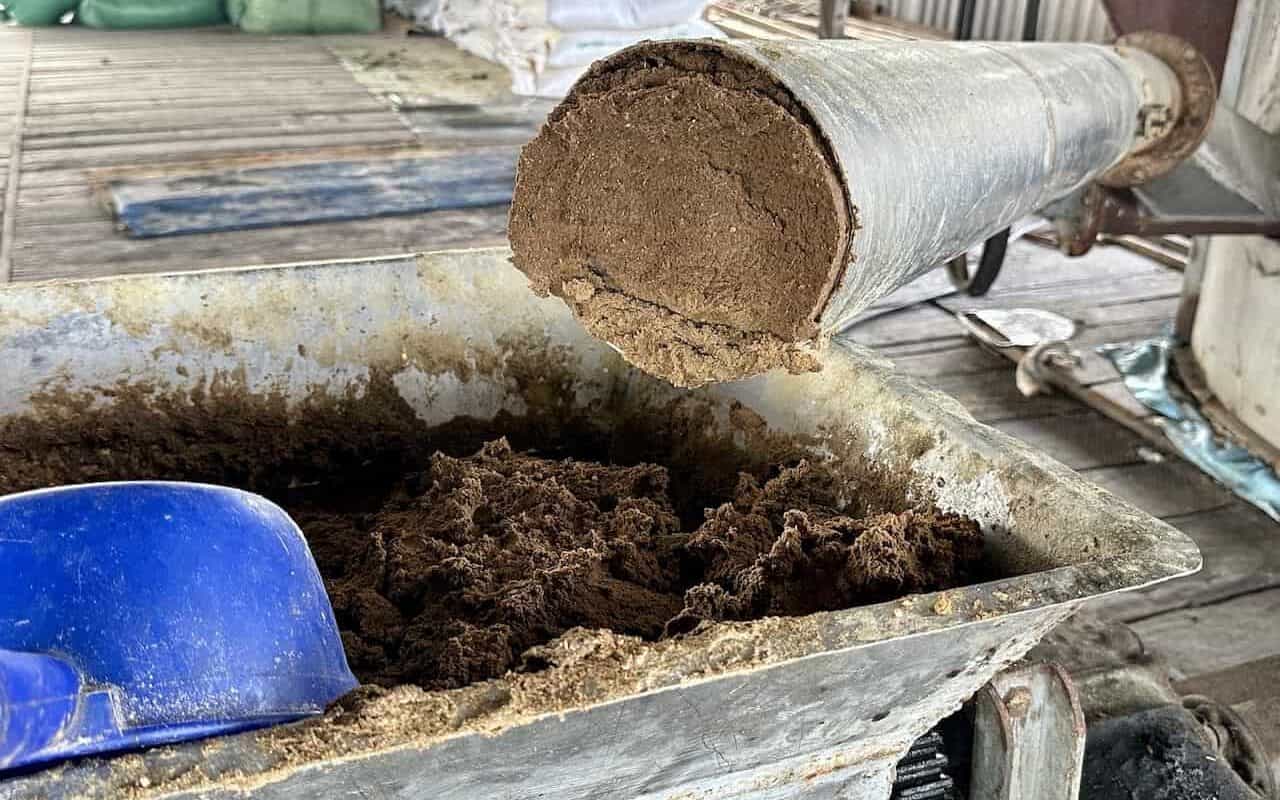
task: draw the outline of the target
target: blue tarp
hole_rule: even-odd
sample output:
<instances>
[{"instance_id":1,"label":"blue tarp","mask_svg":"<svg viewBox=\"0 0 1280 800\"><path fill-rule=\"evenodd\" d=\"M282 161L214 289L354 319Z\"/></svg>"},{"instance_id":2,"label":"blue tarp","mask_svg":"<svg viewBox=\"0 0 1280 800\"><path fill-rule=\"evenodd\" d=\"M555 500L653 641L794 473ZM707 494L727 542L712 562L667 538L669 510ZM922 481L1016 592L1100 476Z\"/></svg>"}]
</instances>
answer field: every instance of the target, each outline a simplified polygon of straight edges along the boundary
<instances>
[{"instance_id":1,"label":"blue tarp","mask_svg":"<svg viewBox=\"0 0 1280 800\"><path fill-rule=\"evenodd\" d=\"M143 238L359 219L508 203L512 195L519 149L506 147L430 157L386 158L369 161L345 161L243 169L181 178L112 182L109 187L117 220L134 237Z\"/></svg>"},{"instance_id":2,"label":"blue tarp","mask_svg":"<svg viewBox=\"0 0 1280 800\"><path fill-rule=\"evenodd\" d=\"M1126 386L1138 401L1161 416L1156 421L1174 447L1189 461L1276 520L1280 522L1280 481L1270 466L1239 445L1219 439L1208 422L1193 405L1177 397L1169 390L1168 375L1170 355L1177 342L1171 337L1166 336L1125 344L1109 344L1098 347L1097 351L1109 359L1121 374Z\"/></svg>"}]
</instances>

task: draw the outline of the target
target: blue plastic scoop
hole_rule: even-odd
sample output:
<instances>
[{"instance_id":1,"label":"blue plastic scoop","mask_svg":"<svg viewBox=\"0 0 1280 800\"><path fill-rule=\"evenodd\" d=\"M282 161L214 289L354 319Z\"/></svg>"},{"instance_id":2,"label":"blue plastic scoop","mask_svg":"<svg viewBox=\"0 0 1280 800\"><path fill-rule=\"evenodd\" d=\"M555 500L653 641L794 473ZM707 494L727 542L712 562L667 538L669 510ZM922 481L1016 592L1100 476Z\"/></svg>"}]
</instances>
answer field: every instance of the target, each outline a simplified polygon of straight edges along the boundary
<instances>
[{"instance_id":1,"label":"blue plastic scoop","mask_svg":"<svg viewBox=\"0 0 1280 800\"><path fill-rule=\"evenodd\" d=\"M349 669L324 587L301 531L282 509L258 495L224 487L170 482L130 482L61 487L0 497L0 772L70 757L122 750L259 727L315 714L357 684Z\"/></svg>"}]
</instances>

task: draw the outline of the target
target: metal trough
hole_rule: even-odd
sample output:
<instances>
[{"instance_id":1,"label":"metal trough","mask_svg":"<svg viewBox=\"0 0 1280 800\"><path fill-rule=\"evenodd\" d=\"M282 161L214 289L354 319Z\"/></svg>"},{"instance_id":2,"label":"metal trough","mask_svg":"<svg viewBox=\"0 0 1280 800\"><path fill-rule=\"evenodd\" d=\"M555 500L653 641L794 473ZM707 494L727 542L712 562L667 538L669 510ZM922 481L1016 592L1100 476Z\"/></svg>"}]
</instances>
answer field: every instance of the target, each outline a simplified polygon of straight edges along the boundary
<instances>
[{"instance_id":1,"label":"metal trough","mask_svg":"<svg viewBox=\"0 0 1280 800\"><path fill-rule=\"evenodd\" d=\"M917 738L1089 598L1190 573L1201 563L1196 548L1184 535L1106 493L1029 447L974 421L957 402L893 372L890 363L837 339L818 374L766 376L683 392L630 369L612 350L585 334L560 300L534 297L502 248L368 261L134 277L0 288L0 457L40 440L58 444L92 434L82 420L105 409L184 408L172 447L181 449L192 415L257 404L307 429L308 417L336 404L389 403L419 428L454 424L463 416L515 425L534 420L550 436L569 418L617 431L634 419L683 420L679 440L717 442L746 458L764 458L783 441L832 460L852 481L872 479L902 497L929 498L981 520L988 543L990 582L838 612L728 624L692 636L650 644L598 632L573 632L543 649L545 668L446 693L403 687L305 723L99 761L74 763L0 782L0 797L179 797L694 798L886 797L896 759Z\"/></svg>"}]
</instances>

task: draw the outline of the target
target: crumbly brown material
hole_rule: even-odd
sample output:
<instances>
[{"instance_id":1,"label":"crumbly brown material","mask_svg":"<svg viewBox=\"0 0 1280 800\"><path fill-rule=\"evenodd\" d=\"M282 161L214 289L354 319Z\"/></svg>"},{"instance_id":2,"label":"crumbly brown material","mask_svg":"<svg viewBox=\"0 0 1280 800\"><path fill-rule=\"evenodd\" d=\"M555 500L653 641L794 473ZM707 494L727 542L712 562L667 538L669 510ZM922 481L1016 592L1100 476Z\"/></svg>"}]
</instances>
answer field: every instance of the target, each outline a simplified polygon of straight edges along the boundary
<instances>
[{"instance_id":1,"label":"crumbly brown material","mask_svg":"<svg viewBox=\"0 0 1280 800\"><path fill-rule=\"evenodd\" d=\"M563 298L592 333L614 344L635 365L683 387L742 377L778 367L796 371L816 369L816 361L798 345L816 339L820 314L844 267L850 224L846 201L833 162L806 116L761 70L720 52L688 47L655 49L662 57L636 58L624 67L596 68L551 116L541 132L522 152L509 226L515 262L538 292Z\"/></svg>"},{"instance_id":2,"label":"crumbly brown material","mask_svg":"<svg viewBox=\"0 0 1280 800\"><path fill-rule=\"evenodd\" d=\"M575 278L564 283L563 292L578 316L593 334L614 346L629 362L649 373L661 376L676 386L697 386L711 382L731 381L777 367L784 368L794 373L814 371L820 368L813 345L790 343L772 334L745 332L731 326L696 322L664 308L603 287L598 280Z\"/></svg>"},{"instance_id":3,"label":"crumbly brown material","mask_svg":"<svg viewBox=\"0 0 1280 800\"><path fill-rule=\"evenodd\" d=\"M884 600L906 593L954 586L977 567L983 544L977 524L930 508L858 517L857 502L842 503L840 482L821 467L803 461L762 484L743 474L733 501L709 510L697 530L686 533L671 503L666 469L650 464L622 467L517 454L501 439L462 459L436 454L419 486L370 515L303 514L298 517L324 574L353 669L363 681L384 684L413 683L430 688L453 688L498 676L519 665L536 666L536 648L575 627L606 629L651 640L692 631L704 620L750 619L768 615L799 615Z\"/></svg>"}]
</instances>

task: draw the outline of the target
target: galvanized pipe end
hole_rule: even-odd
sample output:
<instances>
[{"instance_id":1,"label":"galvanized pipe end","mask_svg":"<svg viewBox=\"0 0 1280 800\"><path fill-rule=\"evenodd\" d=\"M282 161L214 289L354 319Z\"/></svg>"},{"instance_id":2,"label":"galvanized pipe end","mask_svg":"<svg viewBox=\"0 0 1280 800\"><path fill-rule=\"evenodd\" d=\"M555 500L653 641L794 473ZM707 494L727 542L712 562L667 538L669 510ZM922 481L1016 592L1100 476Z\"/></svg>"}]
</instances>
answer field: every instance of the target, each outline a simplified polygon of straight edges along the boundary
<instances>
[{"instance_id":1,"label":"galvanized pipe end","mask_svg":"<svg viewBox=\"0 0 1280 800\"><path fill-rule=\"evenodd\" d=\"M515 262L539 293L561 296L594 334L614 345L635 364L683 386L728 379L777 367L810 369L813 359L796 348L820 336L820 319L847 263L856 218L834 154L813 117L776 76L744 53L724 43L697 40L638 44L596 64L576 85L521 155L509 226Z\"/></svg>"}]
</instances>

